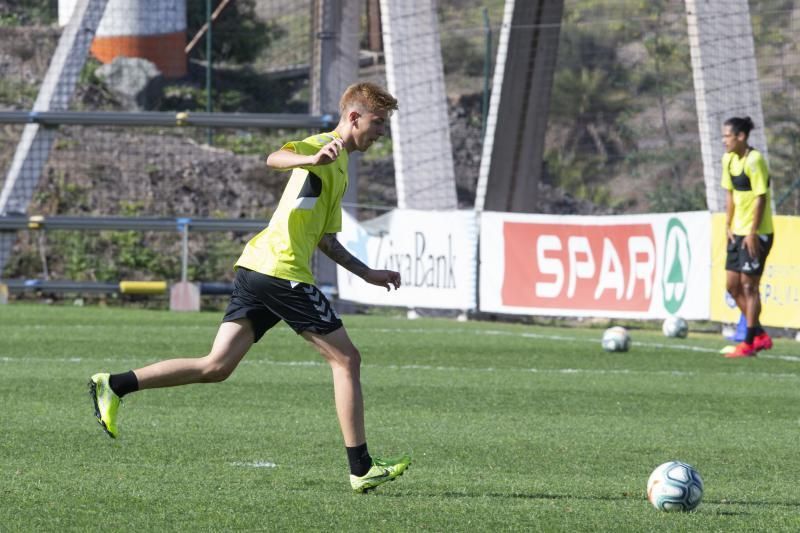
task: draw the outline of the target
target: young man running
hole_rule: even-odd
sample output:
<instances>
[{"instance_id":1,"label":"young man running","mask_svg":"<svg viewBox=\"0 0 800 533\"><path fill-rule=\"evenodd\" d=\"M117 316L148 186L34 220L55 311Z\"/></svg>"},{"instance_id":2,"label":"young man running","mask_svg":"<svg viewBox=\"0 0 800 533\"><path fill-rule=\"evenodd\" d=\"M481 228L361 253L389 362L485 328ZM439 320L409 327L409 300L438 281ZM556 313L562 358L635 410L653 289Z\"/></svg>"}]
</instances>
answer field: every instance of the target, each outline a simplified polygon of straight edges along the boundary
<instances>
[{"instance_id":1,"label":"young man running","mask_svg":"<svg viewBox=\"0 0 800 533\"><path fill-rule=\"evenodd\" d=\"M772 348L772 340L760 325L761 304L759 290L760 279L774 238L772 215L770 185L767 165L761 153L749 146L748 137L754 125L750 117L732 117L723 124L723 140L726 152L722 160L722 176L721 185L727 192L726 217L727 248L726 271L726 285L728 291L747 320L747 331L745 340L737 345L726 357L733 358L755 356L758 351Z\"/></svg>"},{"instance_id":2,"label":"young man running","mask_svg":"<svg viewBox=\"0 0 800 533\"><path fill-rule=\"evenodd\" d=\"M335 404L350 466L350 481L353 491L364 492L401 475L411 463L409 455L390 460L372 459L367 449L360 375L360 353L351 341L340 319L325 296L316 286L310 267L311 256L317 247L334 261L371 284L398 289L401 282L400 274L396 271L371 269L348 252L337 240L335 234L341 230L341 201L348 184L348 155L354 151L365 151L384 134L389 114L397 108L397 100L383 88L370 83L358 83L347 88L340 101L340 120L334 131L288 143L267 157L267 166L276 169L293 169L278 206L267 228L250 240L237 262L233 294L209 354L204 357L166 360L141 368L118 374L99 373L90 377L89 388L98 422L111 438L118 437L117 416L120 398L134 391L196 383L221 382L230 375L254 343L281 320L315 347L332 367Z\"/></svg>"}]
</instances>

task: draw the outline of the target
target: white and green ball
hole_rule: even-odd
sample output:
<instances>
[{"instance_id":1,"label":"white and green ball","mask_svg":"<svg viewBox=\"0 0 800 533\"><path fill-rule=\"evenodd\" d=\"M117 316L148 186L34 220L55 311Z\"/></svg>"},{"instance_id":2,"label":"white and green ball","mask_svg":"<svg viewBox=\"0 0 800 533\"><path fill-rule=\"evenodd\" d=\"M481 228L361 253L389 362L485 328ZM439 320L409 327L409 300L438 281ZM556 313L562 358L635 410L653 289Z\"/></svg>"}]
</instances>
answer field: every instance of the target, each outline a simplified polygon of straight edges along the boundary
<instances>
[{"instance_id":1,"label":"white and green ball","mask_svg":"<svg viewBox=\"0 0 800 533\"><path fill-rule=\"evenodd\" d=\"M626 352L630 348L631 340L630 336L625 328L620 326L615 326L605 330L603 335L601 344L603 349L610 352Z\"/></svg>"},{"instance_id":2,"label":"white and green ball","mask_svg":"<svg viewBox=\"0 0 800 533\"><path fill-rule=\"evenodd\" d=\"M662 328L662 332L666 337L675 338L685 338L688 334L688 323L683 318L676 316L670 316L663 321Z\"/></svg>"},{"instance_id":3,"label":"white and green ball","mask_svg":"<svg viewBox=\"0 0 800 533\"><path fill-rule=\"evenodd\" d=\"M699 505L702 499L704 488L703 481L699 473L691 465L677 461L672 461L659 465L651 474L647 483L647 498L656 509L663 511L692 511Z\"/></svg>"}]
</instances>

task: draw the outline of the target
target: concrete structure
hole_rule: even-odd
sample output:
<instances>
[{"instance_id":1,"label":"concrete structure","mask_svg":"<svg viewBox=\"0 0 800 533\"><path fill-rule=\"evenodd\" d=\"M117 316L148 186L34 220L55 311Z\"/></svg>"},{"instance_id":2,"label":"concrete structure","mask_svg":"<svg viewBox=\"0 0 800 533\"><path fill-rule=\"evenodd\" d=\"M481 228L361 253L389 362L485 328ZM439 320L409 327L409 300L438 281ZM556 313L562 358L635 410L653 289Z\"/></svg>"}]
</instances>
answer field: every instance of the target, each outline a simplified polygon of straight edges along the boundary
<instances>
[{"instance_id":1,"label":"concrete structure","mask_svg":"<svg viewBox=\"0 0 800 533\"><path fill-rule=\"evenodd\" d=\"M338 122L340 97L347 87L358 80L361 9L362 2L358 0L314 0L313 5L311 30L312 34L312 55L310 77L310 114L315 115L330 115L334 124ZM336 265L322 253L316 252L314 259L314 270L317 281L321 286L336 286ZM348 170L349 182L343 201L348 204L357 203L358 179L358 169L360 162L360 153L355 152L350 155Z\"/></svg>"},{"instance_id":2,"label":"concrete structure","mask_svg":"<svg viewBox=\"0 0 800 533\"><path fill-rule=\"evenodd\" d=\"M349 85L358 81L361 7L362 2L358 0L314 0L312 23L312 56L310 78L310 115L330 115L334 124L338 122L339 114L339 101L342 94ZM355 153L350 156L349 172L350 184L344 198L345 203L357 203L358 167L360 160L360 153Z\"/></svg>"},{"instance_id":3,"label":"concrete structure","mask_svg":"<svg viewBox=\"0 0 800 533\"><path fill-rule=\"evenodd\" d=\"M184 76L187 71L187 63L185 51L187 22L186 17L186 0L109 0L91 48L92 54L104 63L109 63L119 56L144 58L154 63L165 77L176 78ZM59 23L63 26L68 22L77 0L59 0Z\"/></svg>"},{"instance_id":4,"label":"concrete structure","mask_svg":"<svg viewBox=\"0 0 800 533\"><path fill-rule=\"evenodd\" d=\"M388 88L398 98L400 111L392 116L391 123L398 207L421 209L453 209L457 207L455 180L439 33L435 0L380 0L381 16Z\"/></svg>"},{"instance_id":5,"label":"concrete structure","mask_svg":"<svg viewBox=\"0 0 800 533\"><path fill-rule=\"evenodd\" d=\"M756 127L750 134L749 143L767 156L767 145L749 6L747 0L686 0L688 28L706 192L707 204L710 211L716 212L725 210L725 195L720 186L721 170L721 159L724 153L721 135L721 128L724 121L732 116L750 116Z\"/></svg>"},{"instance_id":6,"label":"concrete structure","mask_svg":"<svg viewBox=\"0 0 800 533\"><path fill-rule=\"evenodd\" d=\"M560 0L507 0L499 42L476 195L475 209L511 212L536 212L538 182L541 175L549 103L558 49L558 42L564 2Z\"/></svg>"},{"instance_id":7,"label":"concrete structure","mask_svg":"<svg viewBox=\"0 0 800 533\"><path fill-rule=\"evenodd\" d=\"M64 29L34 104L33 111L63 111L67 109L87 56L89 48L108 0L77 0L70 20ZM26 124L0 194L0 215L25 214L50 153L51 148L57 134L56 130L43 128L36 124ZM16 238L16 232L4 231L0 233L0 274L9 258Z\"/></svg>"}]
</instances>

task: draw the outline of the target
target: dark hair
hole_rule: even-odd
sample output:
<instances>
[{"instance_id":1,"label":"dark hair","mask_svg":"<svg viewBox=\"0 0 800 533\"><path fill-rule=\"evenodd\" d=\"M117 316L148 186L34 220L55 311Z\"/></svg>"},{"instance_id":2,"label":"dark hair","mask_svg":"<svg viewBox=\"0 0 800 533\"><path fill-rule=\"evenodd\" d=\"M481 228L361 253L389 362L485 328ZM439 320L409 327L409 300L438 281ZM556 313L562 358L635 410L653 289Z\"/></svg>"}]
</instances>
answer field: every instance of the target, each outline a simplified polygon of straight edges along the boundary
<instances>
[{"instance_id":1,"label":"dark hair","mask_svg":"<svg viewBox=\"0 0 800 533\"><path fill-rule=\"evenodd\" d=\"M752 119L748 116L742 118L738 117L732 117L725 121L724 126L730 126L731 131L734 135L738 135L740 133L744 132L747 139L751 130L755 127Z\"/></svg>"}]
</instances>

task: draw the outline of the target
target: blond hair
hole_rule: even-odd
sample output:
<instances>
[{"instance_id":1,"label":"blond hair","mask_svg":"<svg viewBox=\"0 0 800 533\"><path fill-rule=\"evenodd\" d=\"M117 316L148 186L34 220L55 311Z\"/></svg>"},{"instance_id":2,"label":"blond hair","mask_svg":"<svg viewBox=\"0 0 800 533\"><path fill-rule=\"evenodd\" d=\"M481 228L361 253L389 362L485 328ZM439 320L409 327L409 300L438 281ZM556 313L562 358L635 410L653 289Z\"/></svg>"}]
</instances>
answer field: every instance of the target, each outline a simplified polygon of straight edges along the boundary
<instances>
[{"instance_id":1,"label":"blond hair","mask_svg":"<svg viewBox=\"0 0 800 533\"><path fill-rule=\"evenodd\" d=\"M342 117L350 107L359 107L364 111L376 112L379 111L386 111L390 112L398 109L398 101L387 90L380 86L369 82L361 82L349 86L344 92L340 100L340 112Z\"/></svg>"}]
</instances>

